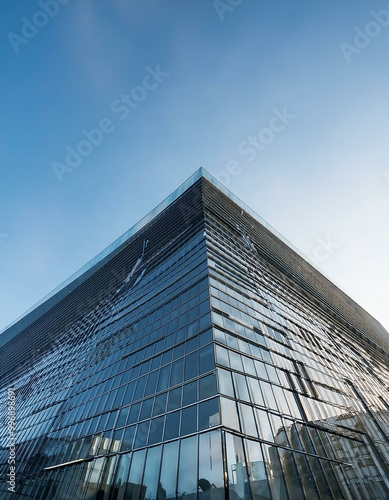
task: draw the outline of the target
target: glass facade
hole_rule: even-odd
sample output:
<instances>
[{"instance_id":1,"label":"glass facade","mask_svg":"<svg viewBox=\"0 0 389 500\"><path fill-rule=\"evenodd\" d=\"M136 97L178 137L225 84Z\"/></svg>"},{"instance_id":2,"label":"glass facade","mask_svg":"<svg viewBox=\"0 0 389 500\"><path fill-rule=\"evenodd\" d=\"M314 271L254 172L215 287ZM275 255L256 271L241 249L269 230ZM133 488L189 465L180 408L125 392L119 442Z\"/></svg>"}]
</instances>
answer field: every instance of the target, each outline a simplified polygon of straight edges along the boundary
<instances>
[{"instance_id":1,"label":"glass facade","mask_svg":"<svg viewBox=\"0 0 389 500\"><path fill-rule=\"evenodd\" d=\"M7 356L17 361L3 369L0 397L1 433L0 464L1 477L0 498L13 498L7 476L10 472L9 391L15 393L15 490L18 498L47 499L151 500L156 499L309 499L389 499L389 354L374 336L361 330L354 312L347 323L341 310L318 300L318 292L302 286L283 262L294 251L285 245L285 256L264 248L260 231L269 231L210 178L197 172L190 182L127 237L97 272L95 281L66 285L53 306L38 319L36 312L30 325L2 346L2 361ZM36 345L27 344L30 335L36 335ZM69 320L60 322L60 308ZM373 318L369 327L376 328Z\"/></svg>"}]
</instances>

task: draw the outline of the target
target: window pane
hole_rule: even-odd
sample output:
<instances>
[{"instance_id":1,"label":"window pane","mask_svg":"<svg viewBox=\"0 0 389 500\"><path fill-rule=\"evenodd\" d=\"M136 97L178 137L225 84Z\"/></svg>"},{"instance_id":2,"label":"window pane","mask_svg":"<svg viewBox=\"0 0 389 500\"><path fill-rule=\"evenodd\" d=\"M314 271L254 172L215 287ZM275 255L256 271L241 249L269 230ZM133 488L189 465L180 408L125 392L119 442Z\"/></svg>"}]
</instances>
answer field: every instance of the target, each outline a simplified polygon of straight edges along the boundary
<instances>
[{"instance_id":1,"label":"window pane","mask_svg":"<svg viewBox=\"0 0 389 500\"><path fill-rule=\"evenodd\" d=\"M278 409L274 396L271 385L270 384L265 382L261 382L260 384L264 397L267 407L273 409L278 410Z\"/></svg>"},{"instance_id":2,"label":"window pane","mask_svg":"<svg viewBox=\"0 0 389 500\"><path fill-rule=\"evenodd\" d=\"M241 400L245 401L250 402L250 398L245 376L240 374L234 373L233 376L234 376L235 386L237 394L237 397Z\"/></svg>"},{"instance_id":3,"label":"window pane","mask_svg":"<svg viewBox=\"0 0 389 500\"><path fill-rule=\"evenodd\" d=\"M148 396L156 392L156 386L159 373L158 371L155 371L149 374L146 386L145 392L145 396Z\"/></svg>"},{"instance_id":4,"label":"window pane","mask_svg":"<svg viewBox=\"0 0 389 500\"><path fill-rule=\"evenodd\" d=\"M148 449L147 455L145 463L145 468L143 480L143 486L145 489L145 500L153 500L156 498L158 489L158 483L160 464L161 458L162 446L159 446Z\"/></svg>"},{"instance_id":5,"label":"window pane","mask_svg":"<svg viewBox=\"0 0 389 500\"><path fill-rule=\"evenodd\" d=\"M264 401L260 387L259 382L259 381L250 377L247 377L247 381L250 394L252 402L257 405L264 406Z\"/></svg>"},{"instance_id":6,"label":"window pane","mask_svg":"<svg viewBox=\"0 0 389 500\"><path fill-rule=\"evenodd\" d=\"M133 439L134 437L136 426L130 426L132 427L127 427L124 432L122 445L121 450L124 451L128 450L132 450Z\"/></svg>"},{"instance_id":7,"label":"window pane","mask_svg":"<svg viewBox=\"0 0 389 500\"><path fill-rule=\"evenodd\" d=\"M151 422L149 434L149 440L148 444L155 444L162 441L163 430L165 418L166 417L162 416L151 420Z\"/></svg>"},{"instance_id":8,"label":"window pane","mask_svg":"<svg viewBox=\"0 0 389 500\"><path fill-rule=\"evenodd\" d=\"M151 412L153 404L153 398L143 401L140 413L140 415L139 419L142 420L149 418L151 416Z\"/></svg>"},{"instance_id":9,"label":"window pane","mask_svg":"<svg viewBox=\"0 0 389 500\"><path fill-rule=\"evenodd\" d=\"M173 410L179 408L181 405L181 401L182 387L179 387L175 389L170 391L169 394L168 400L167 411Z\"/></svg>"},{"instance_id":10,"label":"window pane","mask_svg":"<svg viewBox=\"0 0 389 500\"><path fill-rule=\"evenodd\" d=\"M231 397L235 397L232 381L231 376L231 372L220 368L217 369L218 376L219 390L221 394L224 394Z\"/></svg>"},{"instance_id":11,"label":"window pane","mask_svg":"<svg viewBox=\"0 0 389 500\"><path fill-rule=\"evenodd\" d=\"M228 350L218 345L216 345L216 359L218 364L228 367L230 366L229 359L229 355Z\"/></svg>"},{"instance_id":12,"label":"window pane","mask_svg":"<svg viewBox=\"0 0 389 500\"><path fill-rule=\"evenodd\" d=\"M237 494L241 498L250 498L250 493L246 491L248 480L248 473L243 450L242 438L226 433L225 437L226 439L227 470L228 478L229 495L231 499L235 499Z\"/></svg>"},{"instance_id":13,"label":"window pane","mask_svg":"<svg viewBox=\"0 0 389 500\"><path fill-rule=\"evenodd\" d=\"M197 431L197 404L189 407L182 410L181 425L181 436L185 435L190 434Z\"/></svg>"},{"instance_id":14,"label":"window pane","mask_svg":"<svg viewBox=\"0 0 389 500\"><path fill-rule=\"evenodd\" d=\"M241 358L241 355L235 352L231 351L230 350L229 354L231 366L232 369L243 372L243 366Z\"/></svg>"},{"instance_id":15,"label":"window pane","mask_svg":"<svg viewBox=\"0 0 389 500\"><path fill-rule=\"evenodd\" d=\"M192 353L185 357L185 363L184 380L189 380L196 377L198 373L197 360L198 362L198 355L197 351Z\"/></svg>"},{"instance_id":16,"label":"window pane","mask_svg":"<svg viewBox=\"0 0 389 500\"><path fill-rule=\"evenodd\" d=\"M169 381L170 375L171 365L167 365L163 367L162 367L160 371L157 387L158 392L162 390L167 389L169 386Z\"/></svg>"},{"instance_id":17,"label":"window pane","mask_svg":"<svg viewBox=\"0 0 389 500\"><path fill-rule=\"evenodd\" d=\"M203 399L216 395L217 392L216 387L216 374L212 373L211 375L204 377L199 380L199 396L200 400Z\"/></svg>"},{"instance_id":18,"label":"window pane","mask_svg":"<svg viewBox=\"0 0 389 500\"><path fill-rule=\"evenodd\" d=\"M220 398L221 410L222 424L233 429L240 431L240 427L238 417L236 405L235 401L224 398Z\"/></svg>"},{"instance_id":19,"label":"window pane","mask_svg":"<svg viewBox=\"0 0 389 500\"><path fill-rule=\"evenodd\" d=\"M164 439L166 440L174 438L179 436L180 413L179 411L178 411L174 412L167 415L166 416L165 431L164 435Z\"/></svg>"},{"instance_id":20,"label":"window pane","mask_svg":"<svg viewBox=\"0 0 389 500\"><path fill-rule=\"evenodd\" d=\"M178 477L178 484L177 491L178 495L188 494L197 492L198 488L197 463L197 436L193 436L182 440L180 444L180 455Z\"/></svg>"},{"instance_id":21,"label":"window pane","mask_svg":"<svg viewBox=\"0 0 389 500\"><path fill-rule=\"evenodd\" d=\"M253 409L256 417L256 421L259 432L260 438L264 439L264 440L272 442L274 441L273 434L272 430L271 429L267 412L262 410L257 409Z\"/></svg>"},{"instance_id":22,"label":"window pane","mask_svg":"<svg viewBox=\"0 0 389 500\"><path fill-rule=\"evenodd\" d=\"M173 363L172 366L171 381L170 385L173 386L177 384L182 383L183 379L183 369L184 359L182 358Z\"/></svg>"},{"instance_id":23,"label":"window pane","mask_svg":"<svg viewBox=\"0 0 389 500\"><path fill-rule=\"evenodd\" d=\"M160 480L159 489L162 494L161 498L175 498L176 494L177 463L178 459L178 441L174 441L163 446L163 451ZM164 491L166 492L166 497L162 496Z\"/></svg>"},{"instance_id":24,"label":"window pane","mask_svg":"<svg viewBox=\"0 0 389 500\"><path fill-rule=\"evenodd\" d=\"M131 498L131 500L138 500L144 498L145 491L142 485L142 478L143 474L144 462L146 450L139 450L141 451L134 452L133 455L128 482L125 497L123 498Z\"/></svg>"},{"instance_id":25,"label":"window pane","mask_svg":"<svg viewBox=\"0 0 389 500\"><path fill-rule=\"evenodd\" d=\"M166 408L166 404L168 393L166 392L155 397L154 405L153 410L153 416L159 415L165 412Z\"/></svg>"},{"instance_id":26,"label":"window pane","mask_svg":"<svg viewBox=\"0 0 389 500\"><path fill-rule=\"evenodd\" d=\"M183 387L183 403L182 401L183 406L184 406L188 405L197 401L197 381L196 381L185 384Z\"/></svg>"},{"instance_id":27,"label":"window pane","mask_svg":"<svg viewBox=\"0 0 389 500\"><path fill-rule=\"evenodd\" d=\"M242 431L246 434L255 437L258 435L254 417L253 410L251 406L240 403L238 403L239 411L242 427Z\"/></svg>"},{"instance_id":28,"label":"window pane","mask_svg":"<svg viewBox=\"0 0 389 500\"><path fill-rule=\"evenodd\" d=\"M259 443L245 439L244 441L249 470L249 474L250 486L253 500L262 500L271 499L267 475L267 471L260 445ZM301 499L301 497L296 496L291 498Z\"/></svg>"},{"instance_id":29,"label":"window pane","mask_svg":"<svg viewBox=\"0 0 389 500\"><path fill-rule=\"evenodd\" d=\"M199 404L198 417L198 429L200 430L207 429L220 423L219 411L218 404L218 397L213 399L209 400Z\"/></svg>"},{"instance_id":30,"label":"window pane","mask_svg":"<svg viewBox=\"0 0 389 500\"><path fill-rule=\"evenodd\" d=\"M214 355L213 344L209 344L209 345L202 348L199 352L199 373L200 375L207 372L212 370L215 366Z\"/></svg>"},{"instance_id":31,"label":"window pane","mask_svg":"<svg viewBox=\"0 0 389 500\"><path fill-rule=\"evenodd\" d=\"M150 424L150 420L147 421L142 423L137 426L137 430L135 439L134 444L134 448L138 448L146 445L147 444L148 434Z\"/></svg>"},{"instance_id":32,"label":"window pane","mask_svg":"<svg viewBox=\"0 0 389 500\"><path fill-rule=\"evenodd\" d=\"M111 491L114 470L115 472L116 463L119 457L116 455L117 456L112 456L107 458L107 459L103 476L101 482L100 486L99 491L105 492L106 496L108 496L110 489Z\"/></svg>"},{"instance_id":33,"label":"window pane","mask_svg":"<svg viewBox=\"0 0 389 500\"><path fill-rule=\"evenodd\" d=\"M221 434L219 430L199 435L199 486L203 493L200 492L199 496L199 500L205 499L218 500L225 497L224 493L223 462L222 457Z\"/></svg>"}]
</instances>

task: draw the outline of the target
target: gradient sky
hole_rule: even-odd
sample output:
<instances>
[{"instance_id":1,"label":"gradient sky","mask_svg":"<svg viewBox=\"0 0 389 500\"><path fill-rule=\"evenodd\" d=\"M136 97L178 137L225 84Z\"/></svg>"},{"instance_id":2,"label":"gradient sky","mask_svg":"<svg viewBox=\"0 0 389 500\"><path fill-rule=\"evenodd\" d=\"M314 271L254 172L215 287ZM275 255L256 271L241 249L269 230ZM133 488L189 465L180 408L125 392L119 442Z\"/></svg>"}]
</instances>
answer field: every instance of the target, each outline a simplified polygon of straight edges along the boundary
<instances>
[{"instance_id":1,"label":"gradient sky","mask_svg":"<svg viewBox=\"0 0 389 500\"><path fill-rule=\"evenodd\" d=\"M0 5L1 47L1 214L0 229L2 328L8 325L128 229L201 166L219 178L227 187L311 259L319 256L318 264L325 274L389 329L389 233L388 91L389 1L337 0L169 0L71 0L63 5L56 0L1 0ZM68 147L75 149L86 137L82 134L104 124L101 142L73 168L58 177L53 168L54 161L64 165ZM289 116L272 137L265 131L276 115L286 112ZM132 92L140 101L119 111L121 96ZM253 153L247 153L247 143L259 134L266 142ZM42 15L42 5L51 10L52 17ZM139 87L145 81L156 88L146 90ZM144 78L158 71L162 76Z\"/></svg>"}]
</instances>

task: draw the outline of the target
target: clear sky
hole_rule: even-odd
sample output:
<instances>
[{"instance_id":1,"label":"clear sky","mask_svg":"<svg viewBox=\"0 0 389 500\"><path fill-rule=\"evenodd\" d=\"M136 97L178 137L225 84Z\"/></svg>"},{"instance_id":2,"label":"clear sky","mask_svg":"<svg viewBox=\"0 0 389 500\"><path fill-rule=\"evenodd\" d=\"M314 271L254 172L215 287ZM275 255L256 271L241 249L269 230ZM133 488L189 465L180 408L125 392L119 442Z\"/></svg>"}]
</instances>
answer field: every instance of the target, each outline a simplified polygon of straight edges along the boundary
<instances>
[{"instance_id":1,"label":"clear sky","mask_svg":"<svg viewBox=\"0 0 389 500\"><path fill-rule=\"evenodd\" d=\"M99 0L1 0L0 5L1 47L1 212L0 231L2 328L8 325L129 228L201 166L217 176L233 192L317 264L336 283L389 329L389 164L388 160L389 74L389 1L337 0Z\"/></svg>"}]
</instances>

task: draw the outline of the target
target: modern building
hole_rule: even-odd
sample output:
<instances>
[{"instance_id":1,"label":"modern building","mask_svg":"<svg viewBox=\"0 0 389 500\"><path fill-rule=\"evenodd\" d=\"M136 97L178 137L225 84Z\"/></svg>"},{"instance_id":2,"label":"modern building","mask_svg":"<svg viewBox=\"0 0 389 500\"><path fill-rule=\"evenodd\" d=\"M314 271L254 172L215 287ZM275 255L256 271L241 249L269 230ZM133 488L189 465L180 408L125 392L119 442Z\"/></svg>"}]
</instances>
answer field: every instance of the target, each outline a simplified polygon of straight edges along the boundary
<instances>
[{"instance_id":1,"label":"modern building","mask_svg":"<svg viewBox=\"0 0 389 500\"><path fill-rule=\"evenodd\" d=\"M154 210L41 303L1 334L1 446L0 451L1 499L14 498L75 500L230 499L271 500L389 499L389 334L379 323L310 264L277 233L202 168Z\"/></svg>"}]
</instances>

